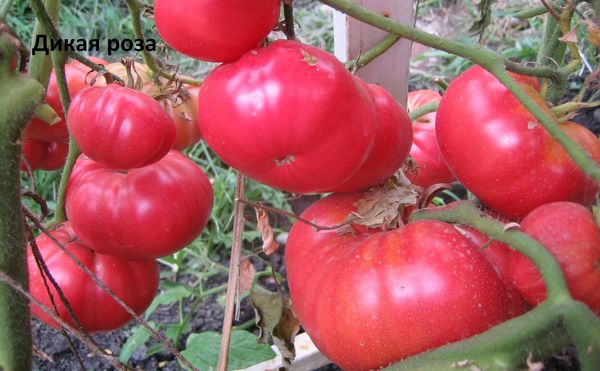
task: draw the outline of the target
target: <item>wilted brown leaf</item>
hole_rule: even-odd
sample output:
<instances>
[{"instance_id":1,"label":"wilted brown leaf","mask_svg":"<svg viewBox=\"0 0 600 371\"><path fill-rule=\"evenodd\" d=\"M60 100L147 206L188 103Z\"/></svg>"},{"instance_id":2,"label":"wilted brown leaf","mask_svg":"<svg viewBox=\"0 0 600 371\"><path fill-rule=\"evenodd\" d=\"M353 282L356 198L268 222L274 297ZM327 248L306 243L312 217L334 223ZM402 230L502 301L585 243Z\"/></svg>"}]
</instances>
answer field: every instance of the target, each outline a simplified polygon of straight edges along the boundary
<instances>
[{"instance_id":1,"label":"wilted brown leaf","mask_svg":"<svg viewBox=\"0 0 600 371\"><path fill-rule=\"evenodd\" d=\"M268 342L269 338L282 317L285 306L285 302L283 296L280 292L271 292L261 288L262 287L257 287L250 292L251 303L255 311L256 317L256 325L260 328L259 341L264 343Z\"/></svg>"},{"instance_id":2,"label":"wilted brown leaf","mask_svg":"<svg viewBox=\"0 0 600 371\"><path fill-rule=\"evenodd\" d=\"M589 42L597 48L600 48L600 26L595 24L594 22L587 20L581 22L587 26L587 28L588 38Z\"/></svg>"},{"instance_id":3,"label":"wilted brown leaf","mask_svg":"<svg viewBox=\"0 0 600 371\"><path fill-rule=\"evenodd\" d=\"M577 31L578 27L574 27L566 34L559 38L560 41L565 42L572 42L576 43L578 42Z\"/></svg>"},{"instance_id":4,"label":"wilted brown leaf","mask_svg":"<svg viewBox=\"0 0 600 371\"><path fill-rule=\"evenodd\" d=\"M240 264L239 281L239 293L241 294L251 289L253 284L255 273L255 269L251 261L248 258L241 260Z\"/></svg>"},{"instance_id":5,"label":"wilted brown leaf","mask_svg":"<svg viewBox=\"0 0 600 371\"><path fill-rule=\"evenodd\" d=\"M273 332L272 335L274 343L277 347L282 355L284 365L290 365L294 359L296 354L295 353L294 341L296 336L300 330L301 326L300 322L291 309L291 301L288 299L285 300L285 307L280 320Z\"/></svg>"},{"instance_id":6,"label":"wilted brown leaf","mask_svg":"<svg viewBox=\"0 0 600 371\"><path fill-rule=\"evenodd\" d=\"M258 207L255 208L257 219L257 227L263 241L262 250L266 255L270 255L274 253L278 249L280 245L275 241L273 229L270 224L268 215L263 208Z\"/></svg>"},{"instance_id":7,"label":"wilted brown leaf","mask_svg":"<svg viewBox=\"0 0 600 371\"><path fill-rule=\"evenodd\" d=\"M250 294L252 306L254 307L256 315L256 322L260 330L259 340L266 343L271 337L282 355L284 365L290 365L295 357L295 353L294 340L301 327L300 323L292 310L290 300L285 298L280 292L272 292L259 288L255 288Z\"/></svg>"},{"instance_id":8,"label":"wilted brown leaf","mask_svg":"<svg viewBox=\"0 0 600 371\"><path fill-rule=\"evenodd\" d=\"M367 193L365 197L358 201L356 204L357 211L353 214L356 219L356 223L362 225L369 227L381 227L385 228L392 226L400 215L400 207L403 205L414 205L417 201L417 193L414 188L405 186L399 186L390 189L386 187L377 188Z\"/></svg>"}]
</instances>

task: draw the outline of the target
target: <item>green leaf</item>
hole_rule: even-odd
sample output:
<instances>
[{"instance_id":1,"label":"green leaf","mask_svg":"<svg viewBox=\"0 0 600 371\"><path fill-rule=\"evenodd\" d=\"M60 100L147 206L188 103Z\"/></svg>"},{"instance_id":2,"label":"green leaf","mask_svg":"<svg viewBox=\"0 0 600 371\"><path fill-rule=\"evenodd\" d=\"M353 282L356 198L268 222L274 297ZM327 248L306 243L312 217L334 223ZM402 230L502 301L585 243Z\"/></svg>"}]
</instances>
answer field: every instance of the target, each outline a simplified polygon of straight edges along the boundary
<instances>
[{"instance_id":1,"label":"green leaf","mask_svg":"<svg viewBox=\"0 0 600 371\"><path fill-rule=\"evenodd\" d=\"M179 324L168 324L164 325L165 329L165 336L173 341L174 341L178 340L176 338L182 334L191 331L191 326L188 322L183 325Z\"/></svg>"},{"instance_id":2,"label":"green leaf","mask_svg":"<svg viewBox=\"0 0 600 371\"><path fill-rule=\"evenodd\" d=\"M492 16L492 6L495 0L480 0L477 6L479 10L479 16L473 22L469 31L470 32L475 35L479 35L480 41L483 34L491 22Z\"/></svg>"},{"instance_id":3,"label":"green leaf","mask_svg":"<svg viewBox=\"0 0 600 371\"><path fill-rule=\"evenodd\" d=\"M249 332L236 330L232 332L230 348L228 369L233 370L247 368L251 366L271 359L276 356L270 346L258 343L256 337ZM188 359L194 366L202 370L214 369L217 365L220 348L221 336L218 332L204 332L197 334L193 334L188 337L186 350L182 351L182 355Z\"/></svg>"},{"instance_id":4,"label":"green leaf","mask_svg":"<svg viewBox=\"0 0 600 371\"><path fill-rule=\"evenodd\" d=\"M270 336L281 319L285 308L285 302L281 292L271 292L256 286L251 292L251 302L256 314L256 322L261 331L259 337L261 342L268 342Z\"/></svg>"},{"instance_id":5,"label":"green leaf","mask_svg":"<svg viewBox=\"0 0 600 371\"><path fill-rule=\"evenodd\" d=\"M119 356L119 361L123 363L127 363L134 352L150 339L151 335L143 326L137 326L133 331L123 346L121 352ZM152 329L156 329L156 323L152 321L148 322L148 324Z\"/></svg>"},{"instance_id":6,"label":"green leaf","mask_svg":"<svg viewBox=\"0 0 600 371\"><path fill-rule=\"evenodd\" d=\"M154 299L145 313L145 318L148 318L156 309L159 305L163 305L170 304L177 301L190 296L194 294L190 289L180 284L175 286L174 286L167 289L157 296Z\"/></svg>"}]
</instances>

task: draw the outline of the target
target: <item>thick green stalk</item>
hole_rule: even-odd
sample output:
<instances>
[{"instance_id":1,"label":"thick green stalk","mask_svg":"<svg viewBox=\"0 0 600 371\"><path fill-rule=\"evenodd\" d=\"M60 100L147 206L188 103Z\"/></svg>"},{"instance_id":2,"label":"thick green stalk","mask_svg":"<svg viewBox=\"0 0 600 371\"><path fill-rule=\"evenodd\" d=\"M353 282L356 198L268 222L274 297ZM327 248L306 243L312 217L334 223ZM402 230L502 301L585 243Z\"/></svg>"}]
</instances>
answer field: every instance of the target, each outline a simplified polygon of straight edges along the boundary
<instances>
[{"instance_id":1,"label":"thick green stalk","mask_svg":"<svg viewBox=\"0 0 600 371\"><path fill-rule=\"evenodd\" d=\"M436 102L429 103L410 112L409 116L411 121L414 121L422 116L423 116L429 113L438 111L439 106L439 102L440 101Z\"/></svg>"},{"instance_id":2,"label":"thick green stalk","mask_svg":"<svg viewBox=\"0 0 600 371\"><path fill-rule=\"evenodd\" d=\"M51 59L50 56L42 52L38 52L33 56L33 51L37 37L43 35L48 35L44 24L38 20L35 23L32 39L30 60L28 72L30 76L36 79L45 87L47 87L52 69ZM55 24L58 24L59 12L61 3L60 0L45 0L44 4L50 17Z\"/></svg>"},{"instance_id":3,"label":"thick green stalk","mask_svg":"<svg viewBox=\"0 0 600 371\"><path fill-rule=\"evenodd\" d=\"M369 63L384 53L388 50L400 40L400 37L396 35L392 34L388 35L380 42L366 52L359 56L357 59L349 61L345 64L350 68L356 70L367 65Z\"/></svg>"},{"instance_id":4,"label":"thick green stalk","mask_svg":"<svg viewBox=\"0 0 600 371\"><path fill-rule=\"evenodd\" d=\"M75 161L80 152L75 142L71 138L70 143L68 157L62 173L55 211L55 216L51 224L57 224L66 220L65 203L66 190ZM64 63L65 65L66 53L56 50L51 52L52 63L54 67L63 111L67 115L70 105L70 95L66 79ZM31 5L40 27L45 34L57 36L56 28L52 22L51 16L49 17L48 11L41 0L31 0Z\"/></svg>"},{"instance_id":5,"label":"thick green stalk","mask_svg":"<svg viewBox=\"0 0 600 371\"><path fill-rule=\"evenodd\" d=\"M581 304L571 300L559 304L547 302L542 304L525 314L498 325L483 333L460 342L450 344L412 357L386 368L386 370L406 370L414 371L475 369L493 371L497 370L508 371L523 369L530 354L536 359L540 359L554 353L569 342L569 336L563 336L565 329L563 325L565 318L579 321L578 316L582 316L587 320L592 321L593 327L584 331L589 332L598 329L598 319L586 308L581 310ZM600 345L599 332L586 344ZM585 367L582 363L582 371L597 371L597 363L592 367ZM600 353L596 350L592 352L596 357Z\"/></svg>"},{"instance_id":6,"label":"thick green stalk","mask_svg":"<svg viewBox=\"0 0 600 371\"><path fill-rule=\"evenodd\" d=\"M547 115L536 103L510 76L506 71L507 63L500 55L493 51L461 43L451 40L447 40L409 26L395 22L390 19L369 11L348 0L319 0L323 3L328 5L370 25L405 38L436 49L441 50L460 56L480 65L498 78L539 121L542 126L562 145L580 168L596 180L600 182L600 167L570 138L561 131L554 118Z\"/></svg>"},{"instance_id":7,"label":"thick green stalk","mask_svg":"<svg viewBox=\"0 0 600 371\"><path fill-rule=\"evenodd\" d=\"M450 369L454 367L476 367L483 370L511 370L521 368L530 350L542 357L549 354L570 341L575 343L583 371L595 371L600 363L600 319L585 305L572 299L569 293L560 267L554 258L543 246L523 233L510 229L505 231L502 223L483 216L477 209L467 202L462 202L455 206L436 209L423 210L413 214L410 220L423 220L430 219L466 225L477 229L494 239L503 242L532 259L542 274L547 289L548 299L539 306L523 315L501 324L480 335L412 357L391 367L392 370L425 370ZM563 336L565 328L570 336Z\"/></svg>"},{"instance_id":8,"label":"thick green stalk","mask_svg":"<svg viewBox=\"0 0 600 371\"><path fill-rule=\"evenodd\" d=\"M547 15L543 41L537 57L537 64L542 66L559 65L561 64L564 58L566 50L566 45L558 39L563 35L563 34L556 19L550 15ZM546 95L546 99L555 103L563 96L565 81L554 81Z\"/></svg>"},{"instance_id":9,"label":"thick green stalk","mask_svg":"<svg viewBox=\"0 0 600 371\"><path fill-rule=\"evenodd\" d=\"M35 80L12 72L11 61L14 51L14 40L4 32L0 36L0 89L3 93L0 99L0 175L0 257L0 270L23 286L28 288L28 276L26 260L26 245L23 215L21 211L20 167L21 155L21 138L24 127L31 118L36 107L43 98L44 88ZM0 368L7 371L18 370L28 370L31 366L31 335L29 306L27 300L5 284L0 284Z\"/></svg>"}]
</instances>

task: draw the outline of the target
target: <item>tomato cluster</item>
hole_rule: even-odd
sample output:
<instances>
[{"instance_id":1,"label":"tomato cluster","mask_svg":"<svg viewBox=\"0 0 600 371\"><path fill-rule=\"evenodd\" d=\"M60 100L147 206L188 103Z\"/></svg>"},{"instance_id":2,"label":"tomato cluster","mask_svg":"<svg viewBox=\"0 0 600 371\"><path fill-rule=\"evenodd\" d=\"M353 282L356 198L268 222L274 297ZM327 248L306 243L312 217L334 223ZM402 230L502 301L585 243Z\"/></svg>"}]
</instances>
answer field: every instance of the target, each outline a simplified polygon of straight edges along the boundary
<instances>
[{"instance_id":1,"label":"tomato cluster","mask_svg":"<svg viewBox=\"0 0 600 371\"><path fill-rule=\"evenodd\" d=\"M100 83L94 87L86 86L82 66L67 64L68 85L74 97L66 125L52 79L46 101L59 114L60 122L52 126L33 120L25 134L25 151L33 168L53 168L65 157L65 141L70 133L84 154L77 160L67 189L66 210L69 221L50 233L103 280L108 287L138 312L147 306L157 285L157 268L152 259L178 251L196 238L207 222L212 206L212 190L207 176L190 160L178 151L202 138L225 163L261 183L292 193L335 193L313 204L290 230L285 257L293 309L319 349L344 369L375 369L424 351L477 334L522 313L545 299L545 288L537 270L527 258L472 229L429 220L404 224L407 211L415 208L417 192L437 184L459 181L500 219L520 221L522 230L545 245L561 264L574 297L583 301L600 315L598 260L600 256L600 231L587 207L597 195L600 186L580 170L562 147L497 79L480 67L472 67L453 82L443 96L430 90L409 93L408 111L439 101L439 110L411 121L406 111L380 86L369 84L354 75L333 56L317 48L288 40L260 44L277 22L280 0L177 1L155 0L157 30L171 47L196 59L225 62L213 70L200 87L173 92L169 83L156 77L145 65L136 65L138 89ZM49 268L72 303L77 318L89 330L105 330L120 325L129 318L45 237L36 240ZM600 144L594 135L576 123L561 123L560 128L600 164ZM379 201L389 195L381 204L405 207L392 218L375 213L382 221L370 225L358 206ZM533 78L513 76L541 109L554 118ZM115 319L107 322L89 314L85 307L104 305L115 313ZM40 275L34 272L31 279L32 292L46 304L50 303ZM406 175L414 184L406 184L403 175L394 177L410 154L417 168ZM133 295L119 280L128 280L134 288L143 275L153 277L140 285L143 294ZM107 68L124 79L131 75L126 67L116 64ZM239 29L236 38L228 37L231 28ZM68 320L64 307L59 304L57 311ZM174 99L157 101L153 97L167 95ZM38 310L37 316L56 325Z\"/></svg>"},{"instance_id":2,"label":"tomato cluster","mask_svg":"<svg viewBox=\"0 0 600 371\"><path fill-rule=\"evenodd\" d=\"M24 150L32 169L51 169L63 166L69 144L63 143L71 136L83 153L75 163L66 193L66 214L69 220L50 232L51 237L43 235L35 241L50 273L61 288L80 324L89 331L109 330L122 326L131 316L68 257L68 251L102 281L107 288L139 314L150 304L158 285L158 268L153 259L174 253L187 245L198 236L207 222L212 209L213 194L209 179L195 163L173 148L181 149L200 140L195 101L186 90L179 89L171 94L172 100L156 101L152 95L166 96L169 88L163 81L151 78L145 66L139 65L138 81L140 90L101 82L92 87L82 83L87 72L77 64L67 64L69 87L74 86L72 103L68 115L68 128L62 111L54 106L52 79L46 100L59 114L60 122L52 126L34 120L25 131ZM33 295L51 309L56 302L56 311L61 318L73 324L68 310L53 287L48 291L44 277L37 268L35 256L29 250L30 280ZM120 65L109 65L108 69L124 79L133 73ZM54 327L58 324L34 305L33 314ZM30 136L46 134L42 139L60 142L42 142ZM64 250L58 247L54 240L63 245ZM110 312L111 316L101 315Z\"/></svg>"}]
</instances>

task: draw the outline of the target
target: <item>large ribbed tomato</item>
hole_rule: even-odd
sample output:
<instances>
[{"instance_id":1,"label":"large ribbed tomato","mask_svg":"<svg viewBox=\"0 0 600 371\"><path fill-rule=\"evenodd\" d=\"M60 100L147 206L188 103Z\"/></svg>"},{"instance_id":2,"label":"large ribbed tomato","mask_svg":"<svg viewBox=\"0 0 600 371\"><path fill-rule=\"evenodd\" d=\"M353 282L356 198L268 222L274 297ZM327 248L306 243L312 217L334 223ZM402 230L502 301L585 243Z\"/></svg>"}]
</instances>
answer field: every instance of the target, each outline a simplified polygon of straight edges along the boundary
<instances>
[{"instance_id":1,"label":"large ribbed tomato","mask_svg":"<svg viewBox=\"0 0 600 371\"><path fill-rule=\"evenodd\" d=\"M406 159L410 150L412 138L412 130L409 117L404 108L400 106L391 94L386 90L378 85L365 83L364 85L372 97L376 110L377 129L373 149L365 162L351 178L342 184L328 191L335 192L353 192L365 190L377 185L394 175L400 168Z\"/></svg>"},{"instance_id":2,"label":"large ribbed tomato","mask_svg":"<svg viewBox=\"0 0 600 371\"><path fill-rule=\"evenodd\" d=\"M413 121L413 142L410 152L410 156L415 160L417 167L416 173L411 172L406 175L413 183L425 188L440 183L450 183L457 179L448 168L441 155L436 139L435 130L436 112L431 112L418 118ZM408 111L411 112L430 103L441 101L441 96L437 92L430 90L416 90L408 93L407 106Z\"/></svg>"},{"instance_id":3,"label":"large ribbed tomato","mask_svg":"<svg viewBox=\"0 0 600 371\"><path fill-rule=\"evenodd\" d=\"M171 254L185 247L198 236L207 222L213 205L213 192L208 178L196 164L178 151L172 150L163 159L151 165L126 172L115 170L82 156L77 160L68 186L66 200L66 212L74 231L83 243L100 253L131 259L155 258Z\"/></svg>"},{"instance_id":4,"label":"large ribbed tomato","mask_svg":"<svg viewBox=\"0 0 600 371\"><path fill-rule=\"evenodd\" d=\"M508 300L502 284L493 268L472 243L460 234L450 225L435 221L420 221L384 233L357 227L354 232L326 231L317 232L312 226L298 222L292 227L286 248L286 267L294 311L320 351L344 369L353 370L376 369L415 354L480 333L508 318ZM302 214L303 218L324 226L340 224L355 210L354 203L361 198L361 194L334 194L314 204Z\"/></svg>"},{"instance_id":5,"label":"large ribbed tomato","mask_svg":"<svg viewBox=\"0 0 600 371\"><path fill-rule=\"evenodd\" d=\"M591 212L581 205L570 202L554 202L538 207L526 216L520 223L522 231L526 233L541 243L555 256L563 271L569 289L574 298L588 304L595 313L600 316L600 231ZM542 277L533 263L525 256L515 251L511 251L509 262L510 272L513 282L530 304L536 305L546 298L546 290Z\"/></svg>"},{"instance_id":6,"label":"large ribbed tomato","mask_svg":"<svg viewBox=\"0 0 600 371\"><path fill-rule=\"evenodd\" d=\"M112 168L125 170L149 165L161 159L172 147L176 134L174 122L162 109L158 102L149 96L138 91L114 84L104 87L90 87L83 90L73 99L68 115L68 125L70 133L83 153L92 159Z\"/></svg>"},{"instance_id":7,"label":"large ribbed tomato","mask_svg":"<svg viewBox=\"0 0 600 371\"><path fill-rule=\"evenodd\" d=\"M280 11L280 0L176 0L154 0L154 16L159 33L169 46L186 55L203 60L217 62L227 62L235 60L244 53L257 46L269 33L274 27L278 19Z\"/></svg>"},{"instance_id":8,"label":"large ribbed tomato","mask_svg":"<svg viewBox=\"0 0 600 371\"><path fill-rule=\"evenodd\" d=\"M436 131L438 142L445 161L458 180L487 206L511 218L521 218L540 205L555 201L570 201L586 204L591 203L599 188L597 183L580 170L560 144L544 129L507 88L492 75L479 66L474 66L454 80L442 98L437 114ZM582 147L595 161L600 163L600 143L593 133L581 126L571 122L561 123L561 129ZM552 115L543 99L532 85L528 85L529 79L517 78L525 90L548 114Z\"/></svg>"},{"instance_id":9,"label":"large ribbed tomato","mask_svg":"<svg viewBox=\"0 0 600 371\"><path fill-rule=\"evenodd\" d=\"M72 307L76 317L86 330L91 332L112 330L122 326L131 319L130 315L100 287L65 253L47 236L43 234L35 240L46 265ZM155 295L158 287L159 271L157 264L151 260L124 260L110 256L98 254L77 241L69 224L65 223L50 233L56 239L84 265L89 269L119 298L132 308L139 315L148 307ZM54 310L44 282L30 248L28 254L29 283L31 294L49 309ZM59 317L72 325L74 324L54 287L47 281L58 309ZM32 304L31 309L34 316L54 327L59 327L57 323L37 306Z\"/></svg>"},{"instance_id":10,"label":"large ribbed tomato","mask_svg":"<svg viewBox=\"0 0 600 371\"><path fill-rule=\"evenodd\" d=\"M375 107L369 93L335 57L317 48L286 40L275 42L268 47L253 50L233 63L223 65L212 71L201 87L198 106L201 130L206 142L226 163L252 178L270 186L295 193L320 192L334 187L348 180L365 162L372 148L376 131Z\"/></svg>"}]
</instances>

